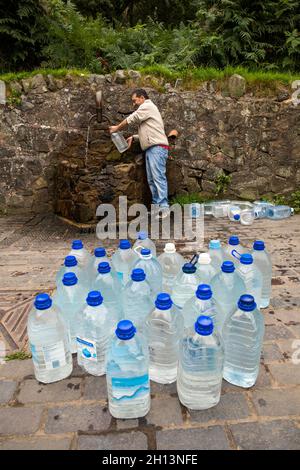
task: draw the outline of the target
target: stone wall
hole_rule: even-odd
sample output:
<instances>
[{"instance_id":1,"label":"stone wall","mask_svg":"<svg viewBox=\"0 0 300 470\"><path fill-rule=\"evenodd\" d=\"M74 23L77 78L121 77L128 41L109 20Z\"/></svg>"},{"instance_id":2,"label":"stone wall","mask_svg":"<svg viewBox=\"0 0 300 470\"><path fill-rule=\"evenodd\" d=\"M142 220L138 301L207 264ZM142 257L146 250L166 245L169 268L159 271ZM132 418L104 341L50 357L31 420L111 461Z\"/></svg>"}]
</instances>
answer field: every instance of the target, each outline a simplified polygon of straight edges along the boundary
<instances>
[{"instance_id":1,"label":"stone wall","mask_svg":"<svg viewBox=\"0 0 300 470\"><path fill-rule=\"evenodd\" d=\"M138 146L121 156L116 150L107 131L108 120L100 124L93 120L89 136L89 149L86 157L87 122L95 111L95 90L103 90L104 112L112 123L117 123L132 111L130 93L140 82L140 75L134 72L126 79L123 72L114 75L81 77L66 76L63 80L37 75L33 78L11 83L8 89L8 103L0 106L0 157L1 161L0 188L0 211L4 213L53 211L62 216L81 222L89 222L94 218L96 207L103 202L116 203L119 195L127 195L130 202L150 202L149 193L146 181L143 157ZM234 90L230 91L232 97L217 92L213 83L206 83L196 91L178 90L166 85L163 93L146 86L151 98L161 110L167 131L175 128L180 132L175 147L171 152L173 159L168 162L169 195L195 192L212 197L222 188L226 197L253 199L267 194L272 195L289 193L300 187L300 140L299 109L288 100L280 103L277 98L256 98L246 94L240 97L234 97ZM14 96L20 99L9 98L11 88L15 90Z\"/></svg>"}]
</instances>

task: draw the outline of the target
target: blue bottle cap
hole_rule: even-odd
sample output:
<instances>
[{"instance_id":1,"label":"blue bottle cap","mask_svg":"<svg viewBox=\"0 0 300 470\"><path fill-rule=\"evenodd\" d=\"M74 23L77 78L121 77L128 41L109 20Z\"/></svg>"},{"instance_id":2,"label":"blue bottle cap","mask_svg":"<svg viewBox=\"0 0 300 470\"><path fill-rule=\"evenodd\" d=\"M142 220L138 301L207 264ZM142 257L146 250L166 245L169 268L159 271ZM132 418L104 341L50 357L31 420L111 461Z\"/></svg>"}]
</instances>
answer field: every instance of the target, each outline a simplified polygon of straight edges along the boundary
<instances>
[{"instance_id":1,"label":"blue bottle cap","mask_svg":"<svg viewBox=\"0 0 300 470\"><path fill-rule=\"evenodd\" d=\"M207 300L211 298L212 296L212 291L210 286L206 284L200 284L197 289L196 294L197 298L201 300Z\"/></svg>"},{"instance_id":2,"label":"blue bottle cap","mask_svg":"<svg viewBox=\"0 0 300 470\"><path fill-rule=\"evenodd\" d=\"M265 245L264 241L260 240L256 240L253 244L253 249L257 251L263 251L265 249Z\"/></svg>"},{"instance_id":3,"label":"blue bottle cap","mask_svg":"<svg viewBox=\"0 0 300 470\"><path fill-rule=\"evenodd\" d=\"M240 214L235 214L233 218L235 218L233 219L237 221L240 220Z\"/></svg>"},{"instance_id":4,"label":"blue bottle cap","mask_svg":"<svg viewBox=\"0 0 300 470\"><path fill-rule=\"evenodd\" d=\"M95 247L94 253L95 257L99 258L104 257L106 256L106 252L105 248L101 247L97 247L96 249Z\"/></svg>"},{"instance_id":5,"label":"blue bottle cap","mask_svg":"<svg viewBox=\"0 0 300 470\"><path fill-rule=\"evenodd\" d=\"M151 254L151 250L147 248L143 248L141 251L141 255L145 256L149 256Z\"/></svg>"},{"instance_id":6,"label":"blue bottle cap","mask_svg":"<svg viewBox=\"0 0 300 470\"><path fill-rule=\"evenodd\" d=\"M48 294L46 293L40 293L42 294L38 294L35 298L34 305L37 310L44 310L50 308L52 304L52 300Z\"/></svg>"},{"instance_id":7,"label":"blue bottle cap","mask_svg":"<svg viewBox=\"0 0 300 470\"><path fill-rule=\"evenodd\" d=\"M100 274L109 273L111 270L111 268L108 262L102 262L98 264L98 271Z\"/></svg>"},{"instance_id":8,"label":"blue bottle cap","mask_svg":"<svg viewBox=\"0 0 300 470\"><path fill-rule=\"evenodd\" d=\"M221 247L221 245L220 240L210 240L209 244L209 248L212 249L220 249Z\"/></svg>"},{"instance_id":9,"label":"blue bottle cap","mask_svg":"<svg viewBox=\"0 0 300 470\"><path fill-rule=\"evenodd\" d=\"M78 280L76 274L72 272L69 272L64 274L62 281L65 286L72 286L76 284L77 284Z\"/></svg>"},{"instance_id":10,"label":"blue bottle cap","mask_svg":"<svg viewBox=\"0 0 300 470\"><path fill-rule=\"evenodd\" d=\"M194 264L190 263L185 263L182 268L182 271L185 273L191 274L196 272L196 266Z\"/></svg>"},{"instance_id":11,"label":"blue bottle cap","mask_svg":"<svg viewBox=\"0 0 300 470\"><path fill-rule=\"evenodd\" d=\"M205 316L203 315L198 317L196 322L194 326L195 326L195 330L199 335L203 336L207 336L212 334L214 327L211 317Z\"/></svg>"},{"instance_id":12,"label":"blue bottle cap","mask_svg":"<svg viewBox=\"0 0 300 470\"><path fill-rule=\"evenodd\" d=\"M121 240L120 240L119 244L119 248L122 249L129 249L131 248L131 244L130 244L129 240L123 239Z\"/></svg>"},{"instance_id":13,"label":"blue bottle cap","mask_svg":"<svg viewBox=\"0 0 300 470\"><path fill-rule=\"evenodd\" d=\"M146 277L146 275L143 269L137 268L132 270L131 277L132 280L138 282L144 281Z\"/></svg>"},{"instance_id":14,"label":"blue bottle cap","mask_svg":"<svg viewBox=\"0 0 300 470\"><path fill-rule=\"evenodd\" d=\"M228 241L229 244L235 246L239 244L239 237L237 236L231 236Z\"/></svg>"},{"instance_id":15,"label":"blue bottle cap","mask_svg":"<svg viewBox=\"0 0 300 470\"><path fill-rule=\"evenodd\" d=\"M115 329L116 336L120 339L124 340L128 340L134 337L135 333L136 333L136 329L133 324L130 320L122 320L118 323L116 331Z\"/></svg>"},{"instance_id":16,"label":"blue bottle cap","mask_svg":"<svg viewBox=\"0 0 300 470\"><path fill-rule=\"evenodd\" d=\"M66 257L65 258L64 264L67 268L68 267L76 266L78 264L77 261L76 257L71 255Z\"/></svg>"},{"instance_id":17,"label":"blue bottle cap","mask_svg":"<svg viewBox=\"0 0 300 470\"><path fill-rule=\"evenodd\" d=\"M103 298L100 292L98 291L90 291L86 300L86 301L89 306L97 306L102 304L103 302Z\"/></svg>"},{"instance_id":18,"label":"blue bottle cap","mask_svg":"<svg viewBox=\"0 0 300 470\"><path fill-rule=\"evenodd\" d=\"M140 231L138 234L138 239L140 240L144 240L148 238L148 236L147 232L143 231Z\"/></svg>"},{"instance_id":19,"label":"blue bottle cap","mask_svg":"<svg viewBox=\"0 0 300 470\"><path fill-rule=\"evenodd\" d=\"M155 303L156 308L160 309L161 310L167 310L171 308L173 304L172 300L169 294L167 293L160 293L157 297Z\"/></svg>"},{"instance_id":20,"label":"blue bottle cap","mask_svg":"<svg viewBox=\"0 0 300 470\"><path fill-rule=\"evenodd\" d=\"M253 263L253 258L251 254L249 253L244 253L246 254L242 254L240 258L240 262L243 264L248 265Z\"/></svg>"},{"instance_id":21,"label":"blue bottle cap","mask_svg":"<svg viewBox=\"0 0 300 470\"><path fill-rule=\"evenodd\" d=\"M238 307L240 310L247 311L252 311L256 309L257 305L256 305L254 297L251 295L246 294L241 296L238 302Z\"/></svg>"},{"instance_id":22,"label":"blue bottle cap","mask_svg":"<svg viewBox=\"0 0 300 470\"><path fill-rule=\"evenodd\" d=\"M235 268L234 263L231 261L225 261L222 263L221 270L225 273L230 273L234 272Z\"/></svg>"},{"instance_id":23,"label":"blue bottle cap","mask_svg":"<svg viewBox=\"0 0 300 470\"><path fill-rule=\"evenodd\" d=\"M83 244L81 240L74 240L72 243L72 249L78 250L83 248Z\"/></svg>"}]
</instances>

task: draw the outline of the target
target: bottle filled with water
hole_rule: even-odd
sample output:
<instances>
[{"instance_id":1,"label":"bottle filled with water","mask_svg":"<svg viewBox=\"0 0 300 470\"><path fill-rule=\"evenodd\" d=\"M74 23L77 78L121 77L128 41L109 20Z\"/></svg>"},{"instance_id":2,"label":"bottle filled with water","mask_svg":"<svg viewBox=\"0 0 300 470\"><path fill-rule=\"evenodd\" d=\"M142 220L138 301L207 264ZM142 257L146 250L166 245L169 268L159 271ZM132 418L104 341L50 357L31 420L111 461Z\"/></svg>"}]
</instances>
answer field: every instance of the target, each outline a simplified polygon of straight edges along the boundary
<instances>
[{"instance_id":1,"label":"bottle filled with water","mask_svg":"<svg viewBox=\"0 0 300 470\"><path fill-rule=\"evenodd\" d=\"M182 310L182 314L184 319L184 325L185 329L193 327L199 315L209 316L213 321L215 329L219 329L219 319L220 315L217 309L216 303L213 297L213 293L210 285L204 284L200 284L192 298L189 299L185 304Z\"/></svg>"},{"instance_id":2,"label":"bottle filled with water","mask_svg":"<svg viewBox=\"0 0 300 470\"><path fill-rule=\"evenodd\" d=\"M34 368L34 372L36 380L43 383L50 383L58 381L68 377L72 372L73 367L70 341L67 326L64 321L61 313L57 307L52 304L52 300L48 294L43 293L37 295L35 299L33 308L29 314L27 328L29 342Z\"/></svg>"},{"instance_id":3,"label":"bottle filled with water","mask_svg":"<svg viewBox=\"0 0 300 470\"><path fill-rule=\"evenodd\" d=\"M224 325L223 332L223 337L225 348L225 360L223 376L225 380L234 385L247 388L254 385L258 376L264 332L264 316L257 308L253 295L244 295L240 297L237 308L233 314L227 318Z\"/></svg>"},{"instance_id":4,"label":"bottle filled with water","mask_svg":"<svg viewBox=\"0 0 300 470\"><path fill-rule=\"evenodd\" d=\"M162 267L163 281L163 286L162 288L164 292L171 293L174 282L177 276L181 270L185 262L184 258L176 251L175 243L166 243L163 253L158 257L158 261Z\"/></svg>"},{"instance_id":5,"label":"bottle filled with water","mask_svg":"<svg viewBox=\"0 0 300 470\"><path fill-rule=\"evenodd\" d=\"M146 320L146 332L149 348L149 367L150 379L156 382L164 384L171 383L176 381L177 373L177 367L179 347L179 342L183 333L183 318L181 313L178 308L174 305L169 294L165 293L160 293L155 302L155 307Z\"/></svg>"},{"instance_id":6,"label":"bottle filled with water","mask_svg":"<svg viewBox=\"0 0 300 470\"><path fill-rule=\"evenodd\" d=\"M217 272L219 271L223 261L223 252L220 240L210 240L209 245L209 249L208 253L209 253L211 259L211 263Z\"/></svg>"},{"instance_id":7,"label":"bottle filled with water","mask_svg":"<svg viewBox=\"0 0 300 470\"><path fill-rule=\"evenodd\" d=\"M202 410L210 408L218 404L220 399L224 361L224 348L222 340L218 333L214 332L213 321L210 317L200 315L195 323L194 328L190 328L185 334L180 345L177 385L178 396L181 403L188 408L194 410Z\"/></svg>"},{"instance_id":8,"label":"bottle filled with water","mask_svg":"<svg viewBox=\"0 0 300 470\"><path fill-rule=\"evenodd\" d=\"M266 218L267 216L268 209L274 207L274 204L264 201L256 201L254 202L255 218Z\"/></svg>"},{"instance_id":9,"label":"bottle filled with water","mask_svg":"<svg viewBox=\"0 0 300 470\"><path fill-rule=\"evenodd\" d=\"M151 288L152 292L152 296L155 297L161 292L162 288L162 269L157 259L153 255L150 249L146 248L141 248L139 251L139 247L135 250L138 254L139 258L134 265L134 269L143 269L146 275L147 280Z\"/></svg>"},{"instance_id":10,"label":"bottle filled with water","mask_svg":"<svg viewBox=\"0 0 300 470\"><path fill-rule=\"evenodd\" d=\"M64 265L61 267L57 273L56 278L56 285L58 288L61 284L63 278L65 273L73 272L76 276L80 285L85 287L87 289L89 286L88 279L85 272L78 264L77 260L75 256L66 256L64 261Z\"/></svg>"},{"instance_id":11,"label":"bottle filled with water","mask_svg":"<svg viewBox=\"0 0 300 470\"><path fill-rule=\"evenodd\" d=\"M88 269L90 274L91 283L93 283L96 278L98 275L98 269L99 263L105 262L109 262L106 252L105 248L103 247L96 247L94 251L94 255L91 259L90 265Z\"/></svg>"},{"instance_id":12,"label":"bottle filled with water","mask_svg":"<svg viewBox=\"0 0 300 470\"><path fill-rule=\"evenodd\" d=\"M189 299L194 296L198 286L198 278L196 272L197 269L195 265L191 263L185 263L182 268L182 271L178 275L174 283L171 295L174 304L180 308L182 308Z\"/></svg>"},{"instance_id":13,"label":"bottle filled with water","mask_svg":"<svg viewBox=\"0 0 300 470\"><path fill-rule=\"evenodd\" d=\"M259 268L254 264L253 260L253 256L249 253L245 253L241 255L234 251L233 254L238 258L240 262L237 268L237 273L241 278L245 284L246 292L254 297L256 303L259 309L261 305L261 301L263 280L262 274Z\"/></svg>"},{"instance_id":14,"label":"bottle filled with water","mask_svg":"<svg viewBox=\"0 0 300 470\"><path fill-rule=\"evenodd\" d=\"M227 260L233 261L235 265L239 266L239 260L235 257L232 255L232 251L235 250L239 253L245 253L245 249L240 243L239 237L234 235L229 237L227 245L223 248L223 257L224 261Z\"/></svg>"},{"instance_id":15,"label":"bottle filled with water","mask_svg":"<svg viewBox=\"0 0 300 470\"><path fill-rule=\"evenodd\" d=\"M257 266L260 271L262 275L262 291L261 295L260 308L267 308L270 303L271 292L272 272L272 265L271 258L268 252L266 251L264 242L260 240L256 240L253 245L252 255L253 257L255 266Z\"/></svg>"},{"instance_id":16,"label":"bottle filled with water","mask_svg":"<svg viewBox=\"0 0 300 470\"><path fill-rule=\"evenodd\" d=\"M288 206L284 205L280 205L268 208L267 213L267 217L271 219L276 220L287 218L293 215L294 215L294 209Z\"/></svg>"},{"instance_id":17,"label":"bottle filled with water","mask_svg":"<svg viewBox=\"0 0 300 470\"><path fill-rule=\"evenodd\" d=\"M84 246L82 241L80 240L74 240L72 243L72 248L69 254L71 256L75 256L80 267L85 271L86 275L87 277L88 275L88 268L90 264L92 258L90 254L86 248Z\"/></svg>"},{"instance_id":18,"label":"bottle filled with water","mask_svg":"<svg viewBox=\"0 0 300 470\"><path fill-rule=\"evenodd\" d=\"M135 328L131 321L127 320L123 320L119 322L115 335L111 340L107 354L106 374L108 395L109 411L113 417L121 419L131 419L143 417L149 412L150 406L149 357L147 344L144 336L137 333Z\"/></svg>"},{"instance_id":19,"label":"bottle filled with water","mask_svg":"<svg viewBox=\"0 0 300 470\"><path fill-rule=\"evenodd\" d=\"M136 246L137 247L147 248L150 249L153 256L156 257L156 247L154 243L148 236L147 232L143 231L141 231L138 233L138 237L135 243L134 244L133 249L135 250Z\"/></svg>"},{"instance_id":20,"label":"bottle filled with water","mask_svg":"<svg viewBox=\"0 0 300 470\"><path fill-rule=\"evenodd\" d=\"M113 318L115 328L122 317L122 309L121 288L121 284L117 276L113 275L111 271L111 265L107 262L101 262L98 266L98 274L91 288L96 291L100 291L103 298L104 304L110 314Z\"/></svg>"},{"instance_id":21,"label":"bottle filled with water","mask_svg":"<svg viewBox=\"0 0 300 470\"><path fill-rule=\"evenodd\" d=\"M215 275L217 271L213 264L212 265L212 260L209 253L200 253L197 264L196 263L197 270L196 272L198 280L198 283L205 284L209 284L211 280Z\"/></svg>"},{"instance_id":22,"label":"bottle filled with water","mask_svg":"<svg viewBox=\"0 0 300 470\"><path fill-rule=\"evenodd\" d=\"M134 264L138 258L137 254L132 250L129 240L122 239L119 243L119 247L112 257L112 266L115 270L122 285L124 287L128 281L131 272Z\"/></svg>"}]
</instances>

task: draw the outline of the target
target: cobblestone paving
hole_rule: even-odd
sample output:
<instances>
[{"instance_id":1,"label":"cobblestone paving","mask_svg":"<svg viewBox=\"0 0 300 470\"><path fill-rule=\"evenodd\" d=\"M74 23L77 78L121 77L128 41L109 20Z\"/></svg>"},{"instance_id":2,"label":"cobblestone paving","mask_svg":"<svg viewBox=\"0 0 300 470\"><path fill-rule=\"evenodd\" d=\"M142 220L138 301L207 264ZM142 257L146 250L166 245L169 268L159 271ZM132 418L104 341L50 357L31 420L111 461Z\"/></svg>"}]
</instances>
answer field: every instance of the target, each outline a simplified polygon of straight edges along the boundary
<instances>
[{"instance_id":1,"label":"cobblestone paving","mask_svg":"<svg viewBox=\"0 0 300 470\"><path fill-rule=\"evenodd\" d=\"M151 411L145 418L137 420L117 420L111 417L107 407L105 378L88 376L75 364L71 377L57 383L46 385L35 382L31 360L8 362L0 366L0 449L165 449L300 449L300 215L283 221L258 221L251 227L230 224L225 220L205 220L205 239L220 238L223 242L231 234L236 233L240 236L242 243L250 247L253 239L265 239L273 260L273 288L271 306L264 311L266 330L259 378L255 386L249 389L242 389L223 382L221 401L217 406L207 411L193 412L180 405L176 393L176 385L163 386L153 383L151 387L152 401ZM53 292L55 274L67 252L72 239L81 237L90 250L98 244L94 233L81 233L76 229L66 225L54 216L24 217L0 218L0 359L2 354L26 347L26 321L33 297L39 291ZM189 256L190 246L183 241L180 245L182 253ZM115 247L117 242L111 242L107 245L109 254ZM158 247L159 252L162 248L162 242Z\"/></svg>"}]
</instances>

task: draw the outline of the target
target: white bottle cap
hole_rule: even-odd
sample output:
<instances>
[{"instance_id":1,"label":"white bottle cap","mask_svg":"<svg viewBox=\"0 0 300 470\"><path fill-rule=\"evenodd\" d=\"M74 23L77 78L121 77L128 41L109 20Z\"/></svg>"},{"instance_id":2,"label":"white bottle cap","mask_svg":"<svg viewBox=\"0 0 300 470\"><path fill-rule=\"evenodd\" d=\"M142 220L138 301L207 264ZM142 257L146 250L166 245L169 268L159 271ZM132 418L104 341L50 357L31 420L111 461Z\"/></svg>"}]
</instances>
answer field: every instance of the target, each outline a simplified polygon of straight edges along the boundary
<instances>
[{"instance_id":1,"label":"white bottle cap","mask_svg":"<svg viewBox=\"0 0 300 470\"><path fill-rule=\"evenodd\" d=\"M211 263L211 258L209 254L210 253L200 253L198 261L199 264L204 264L204 265L206 264L207 265Z\"/></svg>"},{"instance_id":2,"label":"white bottle cap","mask_svg":"<svg viewBox=\"0 0 300 470\"><path fill-rule=\"evenodd\" d=\"M166 243L164 250L165 253L174 253L176 252L176 248L174 243Z\"/></svg>"}]
</instances>

